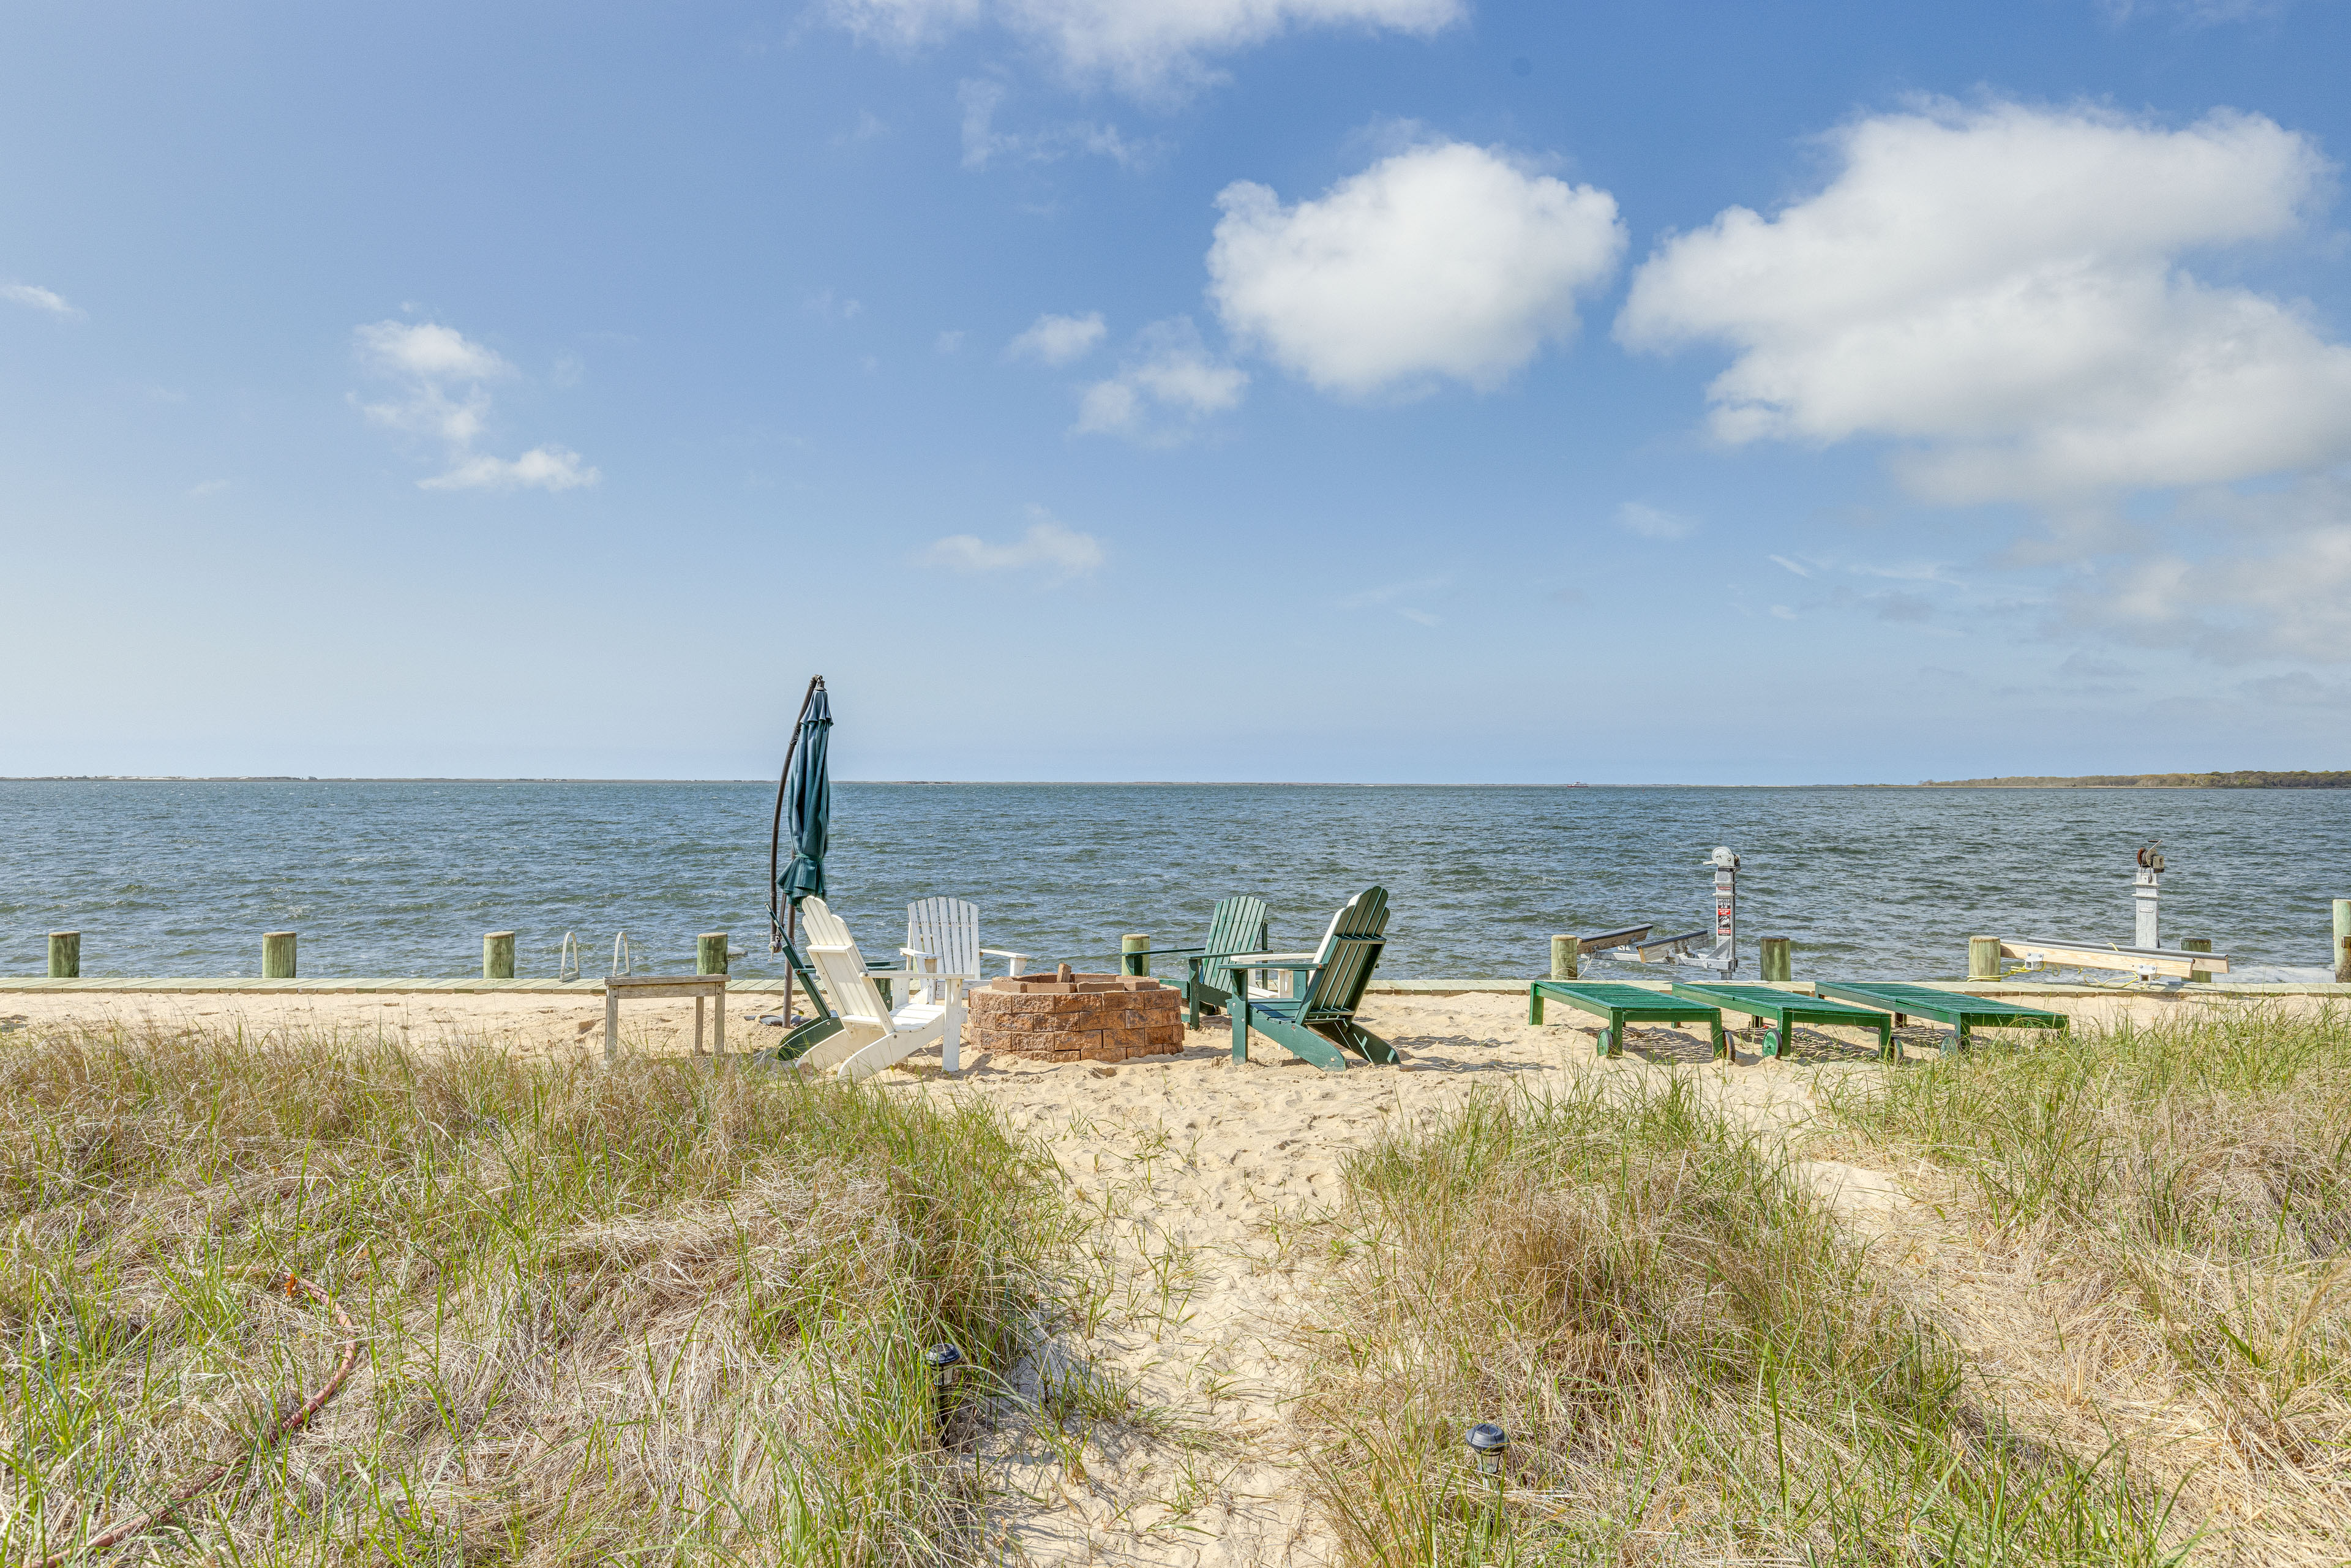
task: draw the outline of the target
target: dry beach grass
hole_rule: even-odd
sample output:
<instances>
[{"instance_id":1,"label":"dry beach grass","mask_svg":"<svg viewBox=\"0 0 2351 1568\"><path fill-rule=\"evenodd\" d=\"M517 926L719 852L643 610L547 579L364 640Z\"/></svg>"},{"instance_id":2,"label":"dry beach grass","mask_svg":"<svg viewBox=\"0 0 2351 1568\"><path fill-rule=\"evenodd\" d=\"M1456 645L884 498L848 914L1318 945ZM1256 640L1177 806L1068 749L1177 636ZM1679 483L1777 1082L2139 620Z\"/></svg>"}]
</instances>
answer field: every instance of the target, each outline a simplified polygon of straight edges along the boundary
<instances>
[{"instance_id":1,"label":"dry beach grass","mask_svg":"<svg viewBox=\"0 0 2351 1568\"><path fill-rule=\"evenodd\" d=\"M2351 1029L2255 1011L2163 1030L2123 1030L1879 1072L1823 1073L1820 1117L1778 1134L1702 1100L1690 1082L1599 1081L1479 1104L1432 1125L1395 1130L1356 1155L1327 1238L1341 1260L1304 1405L1321 1446L1312 1482L1350 1563L2343 1563L2351 1552ZM1500 1420L1515 1436L1504 1480L1472 1474L1460 1433L1475 1419ZM1857 1159L1895 1167L1899 1180L1854 1183Z\"/></svg>"},{"instance_id":2,"label":"dry beach grass","mask_svg":"<svg viewBox=\"0 0 2351 1568\"><path fill-rule=\"evenodd\" d=\"M653 1058L602 1071L589 1051L495 1050L455 1033L423 1052L329 1029L36 1024L0 1041L0 1561L70 1544L222 1458L232 1476L110 1559L270 1563L1101 1562L1141 1564L2340 1563L2351 1560L2351 1027L2231 1009L1879 1070L1853 1043L1808 1039L1791 1061L1719 1067L1664 1032L1603 1064L1578 1028L1530 1029L1511 998L1382 998L1367 1021L1406 1044L1410 1069L1322 1075L1268 1049L1238 1069L1203 1034L1179 1057L1096 1070L979 1059L956 1082L916 1061L859 1089ZM332 1291L360 1330L360 1369L307 1428L273 1446L262 1435L334 1367L340 1336L321 1308L276 1287L292 1270ZM952 1455L935 1453L919 1347L945 1336L975 1358ZM1489 1418L1514 1436L1501 1493L1469 1469L1462 1428Z\"/></svg>"},{"instance_id":3,"label":"dry beach grass","mask_svg":"<svg viewBox=\"0 0 2351 1568\"><path fill-rule=\"evenodd\" d=\"M846 1088L653 1061L605 1071L460 1050L423 1058L364 1040L189 1031L140 1035L18 1034L0 1060L0 1199L6 1207L0 1303L5 1379L0 1560L22 1563L91 1539L109 1520L147 1510L183 1479L225 1462L228 1477L125 1547L127 1557L261 1563L935 1562L976 1520L966 1476L936 1458L923 1346L951 1338L985 1371L1018 1355L1046 1259L1063 1244L1049 1167L977 1108L940 1110ZM329 1377L341 1335L324 1312L279 1288L288 1272L316 1282L350 1314L363 1352L359 1373L304 1428L275 1446L263 1440L273 1419Z\"/></svg>"}]
</instances>

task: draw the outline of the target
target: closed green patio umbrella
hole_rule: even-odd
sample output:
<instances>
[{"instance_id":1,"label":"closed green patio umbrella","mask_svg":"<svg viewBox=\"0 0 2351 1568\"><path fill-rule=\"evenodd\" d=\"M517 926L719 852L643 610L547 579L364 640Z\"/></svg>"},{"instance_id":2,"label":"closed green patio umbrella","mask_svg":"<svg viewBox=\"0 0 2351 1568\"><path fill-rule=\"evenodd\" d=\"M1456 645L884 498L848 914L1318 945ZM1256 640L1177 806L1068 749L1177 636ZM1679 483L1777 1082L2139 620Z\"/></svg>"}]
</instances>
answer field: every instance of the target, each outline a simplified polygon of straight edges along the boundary
<instances>
[{"instance_id":1,"label":"closed green patio umbrella","mask_svg":"<svg viewBox=\"0 0 2351 1568\"><path fill-rule=\"evenodd\" d=\"M822 676L811 678L792 737L777 798L770 861L771 952L786 951L795 934L797 909L803 898L825 895L823 861L826 851L830 820L829 733L833 721ZM787 831L794 850L788 864L779 864ZM788 971L784 1015L790 1017L792 977Z\"/></svg>"}]
</instances>

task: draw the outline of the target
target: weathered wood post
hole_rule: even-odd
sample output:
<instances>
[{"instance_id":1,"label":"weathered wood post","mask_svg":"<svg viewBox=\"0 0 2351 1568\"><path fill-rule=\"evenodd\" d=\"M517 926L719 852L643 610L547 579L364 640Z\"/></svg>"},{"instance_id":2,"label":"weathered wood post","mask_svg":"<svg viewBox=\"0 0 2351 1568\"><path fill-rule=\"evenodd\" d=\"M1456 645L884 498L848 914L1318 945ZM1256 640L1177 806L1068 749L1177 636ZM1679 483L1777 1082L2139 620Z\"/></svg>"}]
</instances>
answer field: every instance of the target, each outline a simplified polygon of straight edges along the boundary
<instances>
[{"instance_id":1,"label":"weathered wood post","mask_svg":"<svg viewBox=\"0 0 2351 1568\"><path fill-rule=\"evenodd\" d=\"M2181 951L2195 953L2210 953L2213 949L2210 938L2183 938L2180 943ZM2210 983L2210 971L2192 970L2188 977L2190 982Z\"/></svg>"},{"instance_id":2,"label":"weathered wood post","mask_svg":"<svg viewBox=\"0 0 2351 1568\"><path fill-rule=\"evenodd\" d=\"M2333 932L2332 953L2335 980L2340 983L2351 983L2351 899L2336 899L2332 902Z\"/></svg>"},{"instance_id":3,"label":"weathered wood post","mask_svg":"<svg viewBox=\"0 0 2351 1568\"><path fill-rule=\"evenodd\" d=\"M699 934L696 946L696 974L705 976L729 974L728 934L724 932ZM694 1051L697 1057L704 1053L705 998L697 995L694 999L695 1012ZM725 1002L722 998L716 1009L716 1041L713 1053L715 1060L725 1055Z\"/></svg>"},{"instance_id":4,"label":"weathered wood post","mask_svg":"<svg viewBox=\"0 0 2351 1568\"><path fill-rule=\"evenodd\" d=\"M288 931L266 933L264 939L263 978L297 978L297 933Z\"/></svg>"},{"instance_id":5,"label":"weathered wood post","mask_svg":"<svg viewBox=\"0 0 2351 1568\"><path fill-rule=\"evenodd\" d=\"M515 977L516 965L516 934L510 931L486 933L483 938L482 973L485 979L511 979Z\"/></svg>"},{"instance_id":6,"label":"weathered wood post","mask_svg":"<svg viewBox=\"0 0 2351 1568\"><path fill-rule=\"evenodd\" d=\"M1976 936L1969 939L1968 979L1972 980L1998 980L2001 977L2001 942L1996 936Z\"/></svg>"},{"instance_id":7,"label":"weathered wood post","mask_svg":"<svg viewBox=\"0 0 2351 1568\"><path fill-rule=\"evenodd\" d=\"M80 934L77 932L50 932L48 936L48 977L54 978L79 977L80 970Z\"/></svg>"},{"instance_id":8,"label":"weathered wood post","mask_svg":"<svg viewBox=\"0 0 2351 1568\"><path fill-rule=\"evenodd\" d=\"M1760 949L1761 978L1767 982L1792 980L1792 940L1783 937L1767 937L1761 939Z\"/></svg>"},{"instance_id":9,"label":"weathered wood post","mask_svg":"<svg viewBox=\"0 0 2351 1568\"><path fill-rule=\"evenodd\" d=\"M1128 976L1143 976L1148 973L1149 962L1147 955L1151 944L1148 934L1130 934L1122 936L1122 973Z\"/></svg>"},{"instance_id":10,"label":"weathered wood post","mask_svg":"<svg viewBox=\"0 0 2351 1568\"><path fill-rule=\"evenodd\" d=\"M1554 980L1573 980L1579 977L1580 945L1574 935L1553 935L1551 939L1551 978Z\"/></svg>"}]
</instances>

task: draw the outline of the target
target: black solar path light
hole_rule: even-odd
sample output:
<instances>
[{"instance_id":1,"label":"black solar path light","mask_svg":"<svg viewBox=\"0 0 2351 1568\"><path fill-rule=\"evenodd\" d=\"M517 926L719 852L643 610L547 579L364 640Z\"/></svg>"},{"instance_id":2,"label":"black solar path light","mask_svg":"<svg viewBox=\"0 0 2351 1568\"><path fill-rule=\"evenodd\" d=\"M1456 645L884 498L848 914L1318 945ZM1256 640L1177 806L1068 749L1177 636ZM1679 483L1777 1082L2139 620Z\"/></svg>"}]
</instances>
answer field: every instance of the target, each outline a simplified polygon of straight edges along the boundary
<instances>
[{"instance_id":1,"label":"black solar path light","mask_svg":"<svg viewBox=\"0 0 2351 1568\"><path fill-rule=\"evenodd\" d=\"M1506 1431L1494 1423L1481 1423L1468 1429L1465 1439L1473 1455L1473 1461L1479 1472L1500 1479L1509 1440Z\"/></svg>"},{"instance_id":2,"label":"black solar path light","mask_svg":"<svg viewBox=\"0 0 2351 1568\"><path fill-rule=\"evenodd\" d=\"M941 1447L946 1443L950 1393L956 1375L956 1370L963 1359L961 1351L952 1343L943 1342L929 1348L923 1358L934 1374L936 1400L937 1440Z\"/></svg>"}]
</instances>

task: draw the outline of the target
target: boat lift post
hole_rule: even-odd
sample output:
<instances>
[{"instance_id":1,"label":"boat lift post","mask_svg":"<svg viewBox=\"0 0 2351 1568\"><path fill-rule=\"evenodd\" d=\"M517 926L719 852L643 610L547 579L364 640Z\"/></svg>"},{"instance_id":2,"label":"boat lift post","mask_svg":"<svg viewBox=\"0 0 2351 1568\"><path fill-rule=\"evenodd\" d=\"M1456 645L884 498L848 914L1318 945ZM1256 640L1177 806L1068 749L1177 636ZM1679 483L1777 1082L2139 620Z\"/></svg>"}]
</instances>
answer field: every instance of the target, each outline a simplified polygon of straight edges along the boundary
<instances>
[{"instance_id":1,"label":"boat lift post","mask_svg":"<svg viewBox=\"0 0 2351 1568\"><path fill-rule=\"evenodd\" d=\"M2105 969L2131 972L2140 983L2183 982L2231 972L2231 956L2226 954L2161 946L2158 940L2159 878L2166 866L2158 841L2137 850L2132 891L2136 915L2134 945L2129 946L2091 939L2031 937L1998 938L2001 959L2022 959L2025 968L2009 975L2053 968Z\"/></svg>"},{"instance_id":2,"label":"boat lift post","mask_svg":"<svg viewBox=\"0 0 2351 1568\"><path fill-rule=\"evenodd\" d=\"M1581 940L1579 946L1583 952L1605 952L1630 948L1639 963L1667 963L1715 970L1725 978L1735 973L1737 966L1736 884L1740 858L1728 847L1717 847L1699 869L1713 872L1715 913L1711 948L1702 953L1696 949L1710 934L1703 928L1664 938L1650 938L1651 925L1633 926Z\"/></svg>"},{"instance_id":3,"label":"boat lift post","mask_svg":"<svg viewBox=\"0 0 2351 1568\"><path fill-rule=\"evenodd\" d=\"M2137 850L2134 890L2136 922L2134 946L2146 950L2160 947L2158 932L2158 924L2159 877L2165 867L2165 862L2158 841Z\"/></svg>"},{"instance_id":4,"label":"boat lift post","mask_svg":"<svg viewBox=\"0 0 2351 1568\"><path fill-rule=\"evenodd\" d=\"M1714 948L1705 961L1705 967L1717 968L1726 977L1736 971L1736 882L1740 861L1738 855L1727 847L1718 846L1712 852L1709 863L1713 871L1716 912Z\"/></svg>"}]
</instances>

